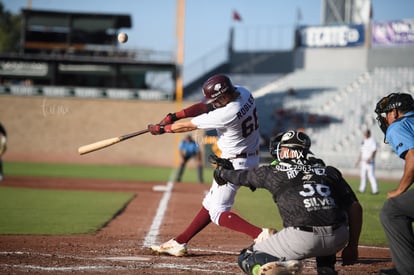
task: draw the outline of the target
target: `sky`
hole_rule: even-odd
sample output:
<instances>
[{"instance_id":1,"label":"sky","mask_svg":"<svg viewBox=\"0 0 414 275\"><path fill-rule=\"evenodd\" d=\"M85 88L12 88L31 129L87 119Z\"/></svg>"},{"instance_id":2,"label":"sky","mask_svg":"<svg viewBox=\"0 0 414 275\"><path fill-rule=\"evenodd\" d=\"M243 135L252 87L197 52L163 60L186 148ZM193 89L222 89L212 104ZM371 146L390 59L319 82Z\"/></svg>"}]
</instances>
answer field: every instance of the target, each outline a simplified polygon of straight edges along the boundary
<instances>
[{"instance_id":1,"label":"sky","mask_svg":"<svg viewBox=\"0 0 414 275\"><path fill-rule=\"evenodd\" d=\"M297 20L298 9L301 14L300 25L321 25L321 6L322 0L185 0L184 35L184 69L194 63L201 63L208 59L210 55L214 55L217 49L225 47L228 43L230 29L234 26L237 45L244 49L254 50L269 46L287 49L293 45L293 35L291 31ZM33 0L0 0L4 5L5 9L13 13L19 13L22 8L27 8L30 2L32 9L42 9L58 11L129 14L132 18L132 28L123 30L129 35L129 41L121 46L129 49L162 51L175 53L177 48L175 15L176 15L176 0ZM414 0L372 0L373 10L373 21L379 22L403 19L414 19ZM241 21L232 20L234 10L240 15ZM237 40L237 33L243 34L245 38Z\"/></svg>"}]
</instances>

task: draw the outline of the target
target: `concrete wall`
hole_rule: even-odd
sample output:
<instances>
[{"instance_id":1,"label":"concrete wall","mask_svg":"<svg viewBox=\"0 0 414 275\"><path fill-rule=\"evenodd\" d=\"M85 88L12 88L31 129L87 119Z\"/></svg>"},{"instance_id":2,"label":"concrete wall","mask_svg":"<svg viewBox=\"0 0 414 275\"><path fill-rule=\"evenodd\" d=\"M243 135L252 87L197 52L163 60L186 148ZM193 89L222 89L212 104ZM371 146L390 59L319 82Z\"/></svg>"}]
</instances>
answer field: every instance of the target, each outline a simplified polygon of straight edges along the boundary
<instances>
[{"instance_id":1,"label":"concrete wall","mask_svg":"<svg viewBox=\"0 0 414 275\"><path fill-rule=\"evenodd\" d=\"M399 67L414 66L414 47L397 47L369 48L357 47L353 48L299 48L293 51L257 52L233 52L229 63L230 73L289 73L296 69L315 70L371 70L376 67Z\"/></svg>"},{"instance_id":2,"label":"concrete wall","mask_svg":"<svg viewBox=\"0 0 414 275\"><path fill-rule=\"evenodd\" d=\"M325 70L329 69L336 70L371 70L377 67L410 67L414 66L414 47L397 47L389 48L386 47L382 48L373 48L369 49L365 48L300 48L295 51L294 58L294 69L317 70Z\"/></svg>"},{"instance_id":3,"label":"concrete wall","mask_svg":"<svg viewBox=\"0 0 414 275\"><path fill-rule=\"evenodd\" d=\"M406 47L390 48L384 47L386 48L374 48L369 50L367 61L367 66L369 70L371 70L376 67L414 67L414 47Z\"/></svg>"},{"instance_id":4,"label":"concrete wall","mask_svg":"<svg viewBox=\"0 0 414 275\"><path fill-rule=\"evenodd\" d=\"M118 136L146 128L147 124L159 122L166 114L183 107L189 106L193 102L186 102L181 105L173 102L158 102L99 99L56 98L0 95L0 120L8 132L8 150L2 158L6 161L62 162L71 163L81 163L143 165L175 166L178 160L177 146L184 134L166 134L159 136L154 136L146 134L122 142L110 147L81 156L77 152L78 147L87 144L104 139ZM201 137L203 133L197 130L193 135Z\"/></svg>"},{"instance_id":5,"label":"concrete wall","mask_svg":"<svg viewBox=\"0 0 414 275\"><path fill-rule=\"evenodd\" d=\"M231 62L229 62L229 67L230 73L236 73L238 74L243 73L250 74L254 73L256 74L279 73L289 73L294 70L293 63L293 51L270 51L268 52L233 52L231 55Z\"/></svg>"},{"instance_id":6,"label":"concrete wall","mask_svg":"<svg viewBox=\"0 0 414 275\"><path fill-rule=\"evenodd\" d=\"M295 51L295 58L294 63L296 69L315 70L365 70L367 67L367 49L363 48L308 48L304 49L300 48Z\"/></svg>"}]
</instances>

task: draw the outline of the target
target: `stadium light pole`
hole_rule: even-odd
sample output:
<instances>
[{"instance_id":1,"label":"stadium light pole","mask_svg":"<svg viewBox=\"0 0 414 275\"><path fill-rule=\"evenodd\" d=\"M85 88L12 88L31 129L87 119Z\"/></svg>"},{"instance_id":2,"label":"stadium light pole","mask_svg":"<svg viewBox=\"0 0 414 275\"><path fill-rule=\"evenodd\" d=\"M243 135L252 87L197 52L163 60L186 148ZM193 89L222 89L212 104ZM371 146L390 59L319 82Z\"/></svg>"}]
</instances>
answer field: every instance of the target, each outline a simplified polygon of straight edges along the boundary
<instances>
[{"instance_id":1,"label":"stadium light pole","mask_svg":"<svg viewBox=\"0 0 414 275\"><path fill-rule=\"evenodd\" d=\"M176 97L176 110L178 111L182 109L183 89L183 81L182 76L184 56L184 33L185 11L185 0L176 0L176 77L175 75L176 89L175 93ZM175 150L174 158L174 162L177 166L180 161L180 156L178 150ZM175 148L178 148L180 140L180 135L175 135Z\"/></svg>"},{"instance_id":2,"label":"stadium light pole","mask_svg":"<svg viewBox=\"0 0 414 275\"><path fill-rule=\"evenodd\" d=\"M177 42L176 49L176 64L177 68L176 75L176 101L181 103L183 96L183 84L182 75L184 56L184 33L185 11L185 0L177 0L176 5L177 5L176 9L176 44Z\"/></svg>"}]
</instances>

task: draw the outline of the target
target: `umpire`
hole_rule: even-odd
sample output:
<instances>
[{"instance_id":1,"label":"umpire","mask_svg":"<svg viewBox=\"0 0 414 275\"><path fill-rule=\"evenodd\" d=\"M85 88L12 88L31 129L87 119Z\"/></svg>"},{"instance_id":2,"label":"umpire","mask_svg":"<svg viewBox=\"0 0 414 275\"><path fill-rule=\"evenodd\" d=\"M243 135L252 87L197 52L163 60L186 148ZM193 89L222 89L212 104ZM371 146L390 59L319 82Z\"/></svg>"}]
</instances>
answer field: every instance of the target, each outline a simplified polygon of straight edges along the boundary
<instances>
[{"instance_id":1,"label":"umpire","mask_svg":"<svg viewBox=\"0 0 414 275\"><path fill-rule=\"evenodd\" d=\"M261 242L256 243L241 251L238 260L239 267L247 274L296 274L300 272L302 259L316 257L318 274L335 274L336 253L342 250L342 265L354 264L358 258L358 245L362 224L362 208L351 188L341 175L340 171L331 166L326 166L322 160L307 156L312 142L304 132L288 131L271 138L269 149L275 160L271 165L263 166L250 170L227 170L219 166L215 169L214 176L218 183L224 184L228 181L234 184L255 188L263 188L269 191L278 207L284 228Z\"/></svg>"},{"instance_id":2,"label":"umpire","mask_svg":"<svg viewBox=\"0 0 414 275\"><path fill-rule=\"evenodd\" d=\"M383 98L377 103L375 111L379 125L385 136L384 142L389 143L397 155L401 158L405 160L404 171L397 188L388 192L387 199L382 208L380 214L380 219L389 243L392 259L397 269L385 270L381 270L379 274L398 274L409 275L414 274L414 236L412 226L414 219L414 210L413 206L414 198L414 189L409 189L414 181L414 101L412 95L405 93L392 93Z\"/></svg>"},{"instance_id":3,"label":"umpire","mask_svg":"<svg viewBox=\"0 0 414 275\"><path fill-rule=\"evenodd\" d=\"M195 158L197 162L197 171L199 183L203 183L203 173L201 152L199 146L195 140L193 139L191 135L188 135L180 142L179 147L179 151L181 158L181 160L179 168L177 173L176 182L181 182L181 179L185 169L185 167L187 163L191 158Z\"/></svg>"}]
</instances>

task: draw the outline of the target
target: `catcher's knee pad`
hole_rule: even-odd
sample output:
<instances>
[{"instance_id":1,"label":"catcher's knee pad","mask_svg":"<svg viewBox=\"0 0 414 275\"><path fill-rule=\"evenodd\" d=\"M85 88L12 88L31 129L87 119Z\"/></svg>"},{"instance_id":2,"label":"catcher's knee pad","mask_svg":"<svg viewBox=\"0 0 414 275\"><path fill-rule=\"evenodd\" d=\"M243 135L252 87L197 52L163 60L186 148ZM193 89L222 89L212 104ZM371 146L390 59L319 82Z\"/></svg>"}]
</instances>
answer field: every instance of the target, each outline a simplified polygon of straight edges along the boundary
<instances>
[{"instance_id":1,"label":"catcher's knee pad","mask_svg":"<svg viewBox=\"0 0 414 275\"><path fill-rule=\"evenodd\" d=\"M253 267L256 265L263 265L269 262L279 261L279 258L263 252L257 251L253 251L253 246L251 246L247 248L242 250L238 258L238 264L241 269L247 274L252 274Z\"/></svg>"}]
</instances>

